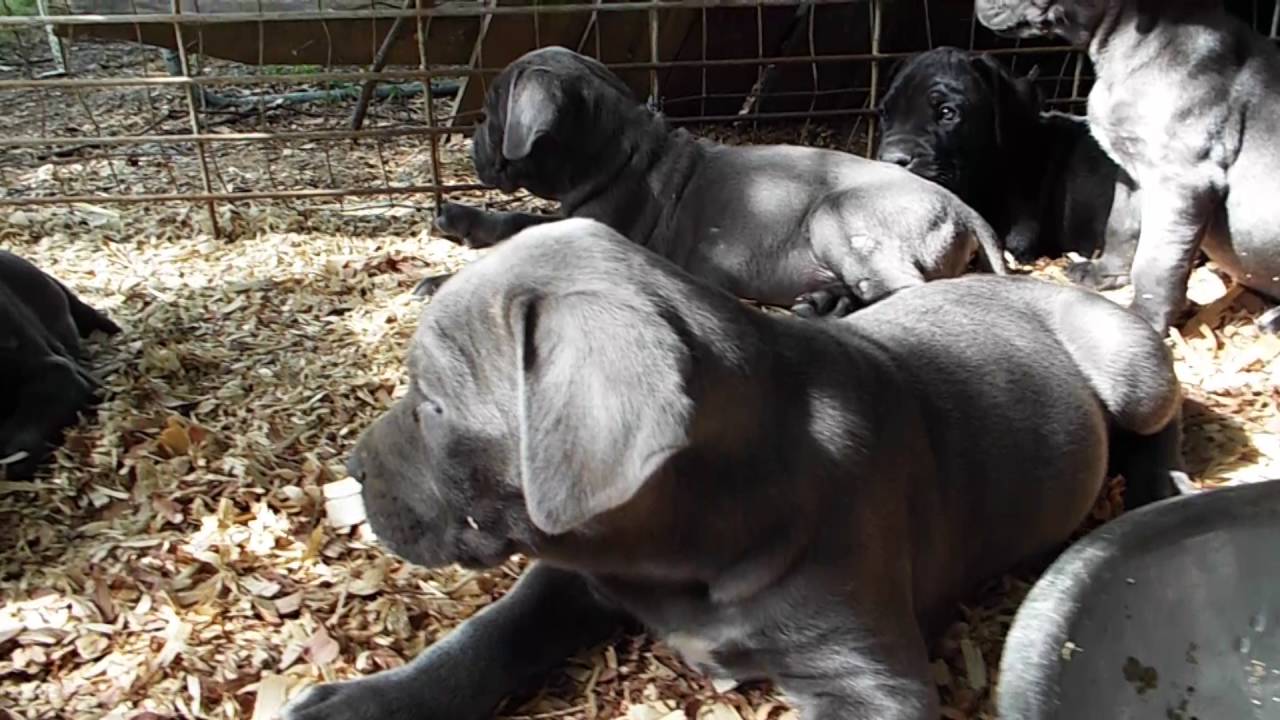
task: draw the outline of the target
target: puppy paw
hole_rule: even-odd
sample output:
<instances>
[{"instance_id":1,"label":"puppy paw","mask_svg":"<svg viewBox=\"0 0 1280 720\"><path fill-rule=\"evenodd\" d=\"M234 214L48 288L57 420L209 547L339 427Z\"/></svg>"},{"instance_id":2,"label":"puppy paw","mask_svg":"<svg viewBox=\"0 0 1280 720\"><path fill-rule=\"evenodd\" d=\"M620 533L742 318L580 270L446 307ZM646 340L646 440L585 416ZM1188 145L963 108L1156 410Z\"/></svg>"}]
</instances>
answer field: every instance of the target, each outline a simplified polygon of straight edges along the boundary
<instances>
[{"instance_id":1,"label":"puppy paw","mask_svg":"<svg viewBox=\"0 0 1280 720\"><path fill-rule=\"evenodd\" d=\"M1118 289L1126 286L1131 282L1127 274L1111 272L1101 263L1097 261L1083 261L1071 264L1066 271L1068 278L1075 284L1098 291L1105 291Z\"/></svg>"},{"instance_id":2,"label":"puppy paw","mask_svg":"<svg viewBox=\"0 0 1280 720\"><path fill-rule=\"evenodd\" d=\"M1204 491L1203 488L1199 487L1185 472L1177 471L1170 471L1170 479L1178 495L1196 494Z\"/></svg>"},{"instance_id":3,"label":"puppy paw","mask_svg":"<svg viewBox=\"0 0 1280 720\"><path fill-rule=\"evenodd\" d=\"M350 681L324 684L306 689L280 712L278 720L482 720L488 716L486 712L458 707L452 699L425 699L419 689L408 683L378 675Z\"/></svg>"},{"instance_id":4,"label":"puppy paw","mask_svg":"<svg viewBox=\"0 0 1280 720\"><path fill-rule=\"evenodd\" d=\"M822 317L827 318L840 318L850 314L859 307L853 296L846 290L842 288L825 288L803 294L796 299L791 308L792 312L798 316L808 318Z\"/></svg>"},{"instance_id":5,"label":"puppy paw","mask_svg":"<svg viewBox=\"0 0 1280 720\"><path fill-rule=\"evenodd\" d=\"M476 208L452 202L446 202L439 208L433 227L449 240L466 244L470 233L471 221L474 217L483 212Z\"/></svg>"},{"instance_id":6,"label":"puppy paw","mask_svg":"<svg viewBox=\"0 0 1280 720\"><path fill-rule=\"evenodd\" d=\"M16 446L0 447L0 478L8 480L24 481L29 480L34 476L44 458L44 452L26 449Z\"/></svg>"},{"instance_id":7,"label":"puppy paw","mask_svg":"<svg viewBox=\"0 0 1280 720\"><path fill-rule=\"evenodd\" d=\"M1255 322L1257 327L1261 332L1274 335L1280 335L1280 305L1269 310L1257 318Z\"/></svg>"}]
</instances>

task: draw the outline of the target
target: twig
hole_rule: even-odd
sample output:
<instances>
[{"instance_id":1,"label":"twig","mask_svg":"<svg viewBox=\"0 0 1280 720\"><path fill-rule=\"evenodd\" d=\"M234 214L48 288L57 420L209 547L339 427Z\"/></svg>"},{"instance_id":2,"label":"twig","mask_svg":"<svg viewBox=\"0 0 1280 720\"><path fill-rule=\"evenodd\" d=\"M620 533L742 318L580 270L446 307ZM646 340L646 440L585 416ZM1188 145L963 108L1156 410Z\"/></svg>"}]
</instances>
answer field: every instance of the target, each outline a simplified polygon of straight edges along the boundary
<instances>
[{"instance_id":1,"label":"twig","mask_svg":"<svg viewBox=\"0 0 1280 720\"><path fill-rule=\"evenodd\" d=\"M356 90L353 86L328 90L302 91L286 93L239 96L212 94L206 95L206 102L209 108L219 109L262 104L268 110L288 105L346 100L358 97ZM415 97L423 92L422 82L410 82L377 87L370 94L380 100L396 97ZM449 96L456 93L459 85L456 81L439 81L432 83L432 93L441 96Z\"/></svg>"},{"instance_id":2,"label":"twig","mask_svg":"<svg viewBox=\"0 0 1280 720\"><path fill-rule=\"evenodd\" d=\"M401 33L408 15L402 15L396 17L374 58L371 68L371 72L379 72L385 67L391 49ZM351 118L351 129L358 130L362 127L367 110L377 84L377 79L369 79L363 83L358 101ZM402 9L408 11L413 4L415 0L404 0Z\"/></svg>"},{"instance_id":3,"label":"twig","mask_svg":"<svg viewBox=\"0 0 1280 720\"><path fill-rule=\"evenodd\" d=\"M771 56L788 56L804 36L803 32L806 27L809 16L814 10L814 5L805 3L798 6L786 29L776 50ZM762 71L746 97L738 115L750 115L761 105L777 81L778 65L770 62Z\"/></svg>"}]
</instances>

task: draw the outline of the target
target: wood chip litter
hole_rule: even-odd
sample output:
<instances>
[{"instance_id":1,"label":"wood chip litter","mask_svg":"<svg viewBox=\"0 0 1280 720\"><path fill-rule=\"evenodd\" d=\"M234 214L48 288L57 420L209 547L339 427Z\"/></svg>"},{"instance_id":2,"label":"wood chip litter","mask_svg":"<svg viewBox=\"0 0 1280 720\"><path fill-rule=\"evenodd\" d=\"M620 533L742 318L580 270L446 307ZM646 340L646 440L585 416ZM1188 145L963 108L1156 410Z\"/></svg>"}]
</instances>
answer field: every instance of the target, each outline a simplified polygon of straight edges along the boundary
<instances>
[{"instance_id":1,"label":"wood chip litter","mask_svg":"<svg viewBox=\"0 0 1280 720\"><path fill-rule=\"evenodd\" d=\"M218 207L233 240L211 237L204 208L183 205L42 207L0 211L0 242L55 275L125 328L119 337L89 343L96 374L104 380L105 398L98 411L71 429L49 466L34 483L0 482L0 705L14 718L267 718L306 685L400 666L507 590L526 563L521 557L490 573L410 567L378 548L342 464L359 432L405 390L402 356L422 305L409 292L427 274L456 269L478 255L430 235L430 212L358 203L252 203ZM1280 339L1261 336L1251 322L1267 305L1207 266L1193 280L1195 304L1170 343L1185 392L1185 450L1192 477L1208 487L1280 477ZM795 714L771 688L748 684L723 692L645 638L624 637L574 659L536 694L506 702L506 718L794 720ZM957 612L957 621L936 644L934 670L947 719L990 719L1002 640L1033 576L999 578ZM382 143L383 153L407 173L422 173L425 143L406 137ZM712 129L712 134L742 142L796 139L800 129ZM465 143L443 145L445 171L456 181L469 174ZM530 199L473 194L462 200L507 208L546 208ZM315 159L299 152L276 157L274 172L284 176ZM811 125L805 131L810 144L838 142L848 134ZM376 147L354 145L342 151L346 162L375 163ZM1119 510L1118 490L1103 496L1093 522L1101 522ZM1040 277L1065 283L1065 260L1031 268ZM21 181L57 189L59 179L36 171ZM76 162L58 167L60 179L77 172Z\"/></svg>"}]
</instances>

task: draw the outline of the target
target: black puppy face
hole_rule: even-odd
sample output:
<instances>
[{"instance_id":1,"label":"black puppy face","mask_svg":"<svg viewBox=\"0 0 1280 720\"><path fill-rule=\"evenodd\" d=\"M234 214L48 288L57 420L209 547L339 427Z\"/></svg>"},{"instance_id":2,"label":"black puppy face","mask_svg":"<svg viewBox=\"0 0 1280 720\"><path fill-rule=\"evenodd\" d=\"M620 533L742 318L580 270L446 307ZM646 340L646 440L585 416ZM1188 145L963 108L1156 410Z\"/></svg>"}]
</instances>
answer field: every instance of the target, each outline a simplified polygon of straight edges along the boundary
<instances>
[{"instance_id":1,"label":"black puppy face","mask_svg":"<svg viewBox=\"0 0 1280 720\"><path fill-rule=\"evenodd\" d=\"M1039 105L1029 81L1021 85L993 60L952 48L940 48L915 56L894 79L881 107L883 136L878 155L880 160L900 165L947 188L972 205L981 189L991 184L991 174L998 171L1004 131L1035 120Z\"/></svg>"},{"instance_id":2,"label":"black puppy face","mask_svg":"<svg viewBox=\"0 0 1280 720\"><path fill-rule=\"evenodd\" d=\"M1080 44L1087 43L1111 0L977 0L975 9L978 19L983 25L1002 36L1026 38L1057 35L1071 42Z\"/></svg>"},{"instance_id":3,"label":"black puppy face","mask_svg":"<svg viewBox=\"0 0 1280 720\"><path fill-rule=\"evenodd\" d=\"M486 96L486 120L476 129L471 153L480 179L509 193L523 188L543 198L558 199L577 185L579 178L597 170L608 148L617 153L618 139L617 123L621 113L637 105L628 88L599 62L557 46L533 51L514 61L495 78Z\"/></svg>"}]
</instances>

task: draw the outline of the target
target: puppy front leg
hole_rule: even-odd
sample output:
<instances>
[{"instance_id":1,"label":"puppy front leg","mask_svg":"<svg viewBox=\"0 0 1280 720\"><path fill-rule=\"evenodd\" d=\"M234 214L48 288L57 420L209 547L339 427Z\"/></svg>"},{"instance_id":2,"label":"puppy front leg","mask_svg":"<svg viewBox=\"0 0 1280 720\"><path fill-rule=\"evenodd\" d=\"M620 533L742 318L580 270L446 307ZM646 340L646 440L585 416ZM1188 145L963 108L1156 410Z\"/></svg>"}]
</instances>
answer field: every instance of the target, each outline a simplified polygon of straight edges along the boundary
<instances>
[{"instance_id":1,"label":"puppy front leg","mask_svg":"<svg viewBox=\"0 0 1280 720\"><path fill-rule=\"evenodd\" d=\"M623 617L600 602L580 575L535 563L508 594L467 621L406 666L356 680L318 686L307 691L283 710L282 720L487 720L501 701L509 695L522 690L581 649L603 642L620 627Z\"/></svg>"},{"instance_id":2,"label":"puppy front leg","mask_svg":"<svg viewBox=\"0 0 1280 720\"><path fill-rule=\"evenodd\" d=\"M468 247L478 249L490 247L514 235L525 228L562 219L556 216L514 212L487 211L464 205L448 202L441 207L434 224L437 230L450 239L459 240ZM454 273L443 273L426 277L414 286L414 296L425 298L434 295L442 284L452 277Z\"/></svg>"},{"instance_id":3,"label":"puppy front leg","mask_svg":"<svg viewBox=\"0 0 1280 720\"><path fill-rule=\"evenodd\" d=\"M853 626L848 620L848 608L827 628L807 617L803 629L788 628L787 638L803 638L812 634L814 642L794 641L784 661L785 667L775 673L778 685L800 710L803 720L935 720L939 716L937 695L930 672L926 646L908 603L904 603L896 617L872 630Z\"/></svg>"},{"instance_id":4,"label":"puppy front leg","mask_svg":"<svg viewBox=\"0 0 1280 720\"><path fill-rule=\"evenodd\" d=\"M515 212L489 211L448 201L441 207L435 222L435 227L448 237L461 240L470 248L486 248L510 237L528 227L561 219L557 216Z\"/></svg>"},{"instance_id":5,"label":"puppy front leg","mask_svg":"<svg viewBox=\"0 0 1280 720\"><path fill-rule=\"evenodd\" d=\"M1169 183L1151 183L1142 185L1141 197L1142 209L1141 229L1131 272L1135 295L1131 308L1163 335L1185 305L1188 279L1206 229L1219 202L1219 196L1211 187Z\"/></svg>"}]
</instances>

